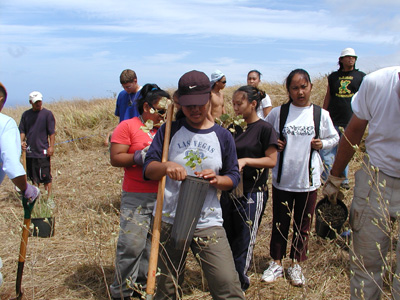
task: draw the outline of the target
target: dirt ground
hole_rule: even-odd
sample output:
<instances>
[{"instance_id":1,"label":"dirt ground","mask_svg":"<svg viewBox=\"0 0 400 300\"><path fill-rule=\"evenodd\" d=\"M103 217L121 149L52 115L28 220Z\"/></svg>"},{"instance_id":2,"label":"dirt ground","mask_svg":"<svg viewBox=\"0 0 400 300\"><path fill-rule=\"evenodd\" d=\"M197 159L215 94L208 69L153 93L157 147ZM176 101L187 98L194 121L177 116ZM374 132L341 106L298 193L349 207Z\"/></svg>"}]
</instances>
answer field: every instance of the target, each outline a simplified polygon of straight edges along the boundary
<instances>
[{"instance_id":1,"label":"dirt ground","mask_svg":"<svg viewBox=\"0 0 400 300\"><path fill-rule=\"evenodd\" d=\"M113 277L115 250L119 226L119 205L123 170L109 165L108 148L101 145L92 149L82 150L76 148L54 156L52 160L53 188L54 200L57 206L55 214L55 235L50 238L29 237L29 241L22 285L26 299L110 299L108 289ZM347 299L349 278L348 261L348 253L331 241L325 241L312 234L310 244L310 259L305 263L304 268L308 283L304 288L294 288L284 278L271 285L260 282L261 275L269 261L269 243L271 228L271 202L269 200L258 236L251 275L251 287L247 293L247 299ZM23 216L22 206L9 180L7 178L1 187L0 198L0 255L3 260L3 269L4 283L0 290L0 299L7 299L11 296L15 296L15 282ZM189 256L185 287L185 299L211 299L201 278L201 271L193 257Z\"/></svg>"}]
</instances>

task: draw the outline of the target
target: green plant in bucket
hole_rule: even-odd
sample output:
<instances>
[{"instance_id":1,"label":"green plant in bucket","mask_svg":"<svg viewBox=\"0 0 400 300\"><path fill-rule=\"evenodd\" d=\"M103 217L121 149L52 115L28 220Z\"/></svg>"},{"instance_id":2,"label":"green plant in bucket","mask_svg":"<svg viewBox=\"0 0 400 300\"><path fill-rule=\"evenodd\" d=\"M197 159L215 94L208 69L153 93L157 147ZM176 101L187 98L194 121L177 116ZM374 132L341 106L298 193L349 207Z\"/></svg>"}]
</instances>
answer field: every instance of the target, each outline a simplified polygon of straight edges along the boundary
<instances>
[{"instance_id":1,"label":"green plant in bucket","mask_svg":"<svg viewBox=\"0 0 400 300\"><path fill-rule=\"evenodd\" d=\"M187 160L187 161L185 165L189 167L193 170L195 170L197 166L200 166L200 169L202 169L202 161L208 157L201 157L199 150L197 149L196 151L190 150L186 156L183 158Z\"/></svg>"},{"instance_id":2,"label":"green plant in bucket","mask_svg":"<svg viewBox=\"0 0 400 300\"><path fill-rule=\"evenodd\" d=\"M51 197L46 197L40 196L36 201L35 205L32 211L31 217L34 218L51 218L53 214L53 209L55 208L55 204Z\"/></svg>"}]
</instances>

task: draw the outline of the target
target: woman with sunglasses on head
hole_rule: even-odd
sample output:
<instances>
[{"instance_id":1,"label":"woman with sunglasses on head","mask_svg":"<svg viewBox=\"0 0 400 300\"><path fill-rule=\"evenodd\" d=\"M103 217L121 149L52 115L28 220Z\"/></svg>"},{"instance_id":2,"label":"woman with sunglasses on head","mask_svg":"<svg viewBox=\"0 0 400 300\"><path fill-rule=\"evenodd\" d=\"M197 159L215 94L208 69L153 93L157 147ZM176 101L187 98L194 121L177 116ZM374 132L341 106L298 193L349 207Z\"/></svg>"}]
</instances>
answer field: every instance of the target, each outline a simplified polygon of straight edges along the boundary
<instances>
[{"instance_id":1,"label":"woman with sunglasses on head","mask_svg":"<svg viewBox=\"0 0 400 300\"><path fill-rule=\"evenodd\" d=\"M270 245L270 254L272 260L262 276L263 281L270 283L283 276L284 272L282 263L282 259L286 256L286 250L291 221L293 217L293 236L290 251L291 265L288 269L288 276L292 285L301 286L305 284L306 280L299 264L307 259L309 233L314 212L317 196L317 191L321 184L320 177L322 170L322 162L318 152L321 148L330 148L337 144L339 138L327 111L313 105L310 100L312 85L308 72L302 69L296 69L289 74L286 80L286 87L289 97L289 102L273 109L265 120L271 123L280 136L278 140L278 149L279 153L278 162L272 171L272 178L273 224ZM314 112L320 111L320 118L315 118ZM286 115L286 122L283 112L288 108ZM282 131L280 131L281 117L283 125Z\"/></svg>"},{"instance_id":2,"label":"woman with sunglasses on head","mask_svg":"<svg viewBox=\"0 0 400 300\"><path fill-rule=\"evenodd\" d=\"M189 175L201 177L210 182L193 236L187 243L200 264L213 299L244 299L239 280L234 264L231 251L224 228L220 203L217 196L217 190L229 190L236 186L239 180L239 173L234 140L229 132L207 118L210 102L210 81L205 73L197 71L191 71L184 74L179 81L178 96L181 109L177 114L177 120L172 123L168 157L168 161L162 162L163 143L165 136L165 126L161 127L148 151L145 162L144 177L153 180L159 180L166 175L165 192L164 196L160 237L160 250L158 262L160 274L157 278L157 284L156 299L182 299L182 287L188 250L175 247L171 237L173 224L176 218L179 191L183 180ZM192 151L196 152L199 156L204 158L202 162L202 170L196 171L186 164L186 156Z\"/></svg>"},{"instance_id":3,"label":"woman with sunglasses on head","mask_svg":"<svg viewBox=\"0 0 400 300\"><path fill-rule=\"evenodd\" d=\"M272 103L270 98L268 94L261 90L259 90L260 96L262 100L261 101L257 109L257 114L259 118L264 119L269 113L272 109ZM261 76L262 74L257 70L252 70L248 72L247 79L247 85L253 86L253 87L257 88L261 81Z\"/></svg>"},{"instance_id":4,"label":"woman with sunglasses on head","mask_svg":"<svg viewBox=\"0 0 400 300\"><path fill-rule=\"evenodd\" d=\"M146 242L151 219L151 215L155 204L158 185L158 181L145 181L142 175L144 158L147 150L152 142L158 128L162 123L165 112L165 99L170 99L170 95L155 84L145 84L141 90L141 96L137 103L137 108L140 115L121 122L112 133L110 154L111 164L116 167L124 167L124 178L122 188L120 223L120 231L117 245L114 282L110 287L111 294L114 299L129 299L133 292L127 285L127 279L131 280L133 285L137 284L139 290L145 286L147 280L148 262L150 250ZM153 127L145 125L153 123Z\"/></svg>"},{"instance_id":5,"label":"woman with sunglasses on head","mask_svg":"<svg viewBox=\"0 0 400 300\"><path fill-rule=\"evenodd\" d=\"M236 267L243 291L248 290L251 281L247 275L253 255L253 248L255 244L258 229L264 212L268 197L268 189L267 182L269 169L275 166L277 159L277 137L272 125L259 118L256 112L261 100L259 90L255 87L249 85L243 86L234 92L232 99L232 105L236 115L242 115L247 124L247 128L244 130L239 126L234 126L234 136L239 166L239 171L243 171L243 193L236 193L222 192L221 199L221 204L224 222L223 224L231 247Z\"/></svg>"}]
</instances>

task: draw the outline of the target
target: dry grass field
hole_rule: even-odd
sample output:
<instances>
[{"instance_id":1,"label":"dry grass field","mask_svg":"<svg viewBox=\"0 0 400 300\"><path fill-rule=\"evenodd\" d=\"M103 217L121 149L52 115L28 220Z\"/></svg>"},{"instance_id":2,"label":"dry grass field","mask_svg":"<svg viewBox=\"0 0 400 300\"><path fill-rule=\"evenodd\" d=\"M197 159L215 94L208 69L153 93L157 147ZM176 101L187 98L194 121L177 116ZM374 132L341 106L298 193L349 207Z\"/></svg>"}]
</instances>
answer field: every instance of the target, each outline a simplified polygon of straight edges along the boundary
<instances>
[{"instance_id":1,"label":"dry grass field","mask_svg":"<svg viewBox=\"0 0 400 300\"><path fill-rule=\"evenodd\" d=\"M57 128L55 154L52 159L53 193L57 207L55 213L56 221L54 237L48 238L29 237L29 241L22 285L26 299L111 299L108 290L113 277L115 250L119 227L119 207L123 170L110 166L108 148L102 145L107 132L117 125L118 120L114 115L115 99L94 99L90 101L68 101L49 104L45 102L43 106L53 111L57 122ZM349 299L349 256L347 251L342 249L337 242L324 240L316 236L313 228L310 243L309 260L302 265L308 282L302 289L293 287L284 278L270 285L260 282L261 275L270 260L269 250L272 216L271 200L269 200L258 236L251 273L251 286L246 295L247 299ZM4 283L0 290L0 299L8 299L15 296L15 282L23 216L23 209L10 181L6 178L1 186L0 195L0 255L3 260L3 269ZM191 255L187 268L184 299L212 299L202 281L200 268ZM262 87L271 96L274 106L281 104L287 100L285 88L279 83L264 83ZM326 86L326 77L314 80L313 103L322 104ZM2 110L19 122L22 112L29 107L9 109ZM231 111L230 100L235 87L230 87L225 90L227 108ZM345 204L350 205L352 189L346 192ZM358 162L351 162L351 175L357 166ZM352 175L350 185L354 184Z\"/></svg>"}]
</instances>

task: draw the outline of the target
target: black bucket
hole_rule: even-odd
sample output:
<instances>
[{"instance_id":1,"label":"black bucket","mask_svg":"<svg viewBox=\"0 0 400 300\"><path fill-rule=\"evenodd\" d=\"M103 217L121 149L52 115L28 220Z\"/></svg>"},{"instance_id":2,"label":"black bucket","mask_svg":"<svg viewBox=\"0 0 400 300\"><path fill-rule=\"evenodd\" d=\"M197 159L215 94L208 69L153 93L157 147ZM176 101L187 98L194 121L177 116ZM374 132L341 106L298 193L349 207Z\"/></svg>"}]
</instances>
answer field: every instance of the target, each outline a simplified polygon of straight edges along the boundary
<instances>
[{"instance_id":1,"label":"black bucket","mask_svg":"<svg viewBox=\"0 0 400 300\"><path fill-rule=\"evenodd\" d=\"M318 202L315 209L316 220L315 227L317 235L323 238L335 239L337 234L341 233L343 225L347 219L348 215L348 210L345 204L341 200L337 199L337 205L331 205L327 197L325 197Z\"/></svg>"},{"instance_id":2,"label":"black bucket","mask_svg":"<svg viewBox=\"0 0 400 300\"><path fill-rule=\"evenodd\" d=\"M204 179L188 175L181 185L179 194L177 207L171 234L171 239L173 244L176 249L188 249L196 227L209 187L209 182Z\"/></svg>"},{"instance_id":3,"label":"black bucket","mask_svg":"<svg viewBox=\"0 0 400 300\"><path fill-rule=\"evenodd\" d=\"M54 216L49 218L32 218L31 221L32 226L33 224L33 229L31 232L31 236L36 237L41 237L46 238L54 236L55 220Z\"/></svg>"}]
</instances>

